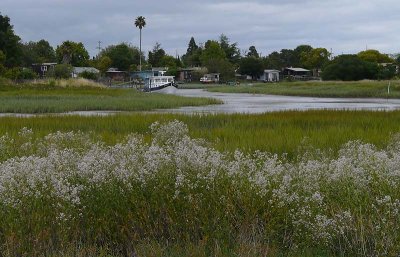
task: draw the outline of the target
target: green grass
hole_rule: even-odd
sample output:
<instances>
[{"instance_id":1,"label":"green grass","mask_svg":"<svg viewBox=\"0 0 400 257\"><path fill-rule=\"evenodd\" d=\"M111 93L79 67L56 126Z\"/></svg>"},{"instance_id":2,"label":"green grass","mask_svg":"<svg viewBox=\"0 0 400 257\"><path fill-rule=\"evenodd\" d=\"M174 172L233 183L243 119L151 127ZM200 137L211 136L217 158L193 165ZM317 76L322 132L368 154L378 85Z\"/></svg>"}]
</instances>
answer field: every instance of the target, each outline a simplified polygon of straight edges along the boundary
<instances>
[{"instance_id":1,"label":"green grass","mask_svg":"<svg viewBox=\"0 0 400 257\"><path fill-rule=\"evenodd\" d=\"M243 83L239 86L230 86L222 85L206 86L205 89L212 92L237 93L266 94L278 95L301 96L323 97L364 98L400 98L400 81L391 81L391 90L389 96L387 93L388 81L370 81L348 82L335 82L331 81L317 82L291 82L269 83ZM195 88L201 88L201 84L191 84L182 87Z\"/></svg>"},{"instance_id":2,"label":"green grass","mask_svg":"<svg viewBox=\"0 0 400 257\"><path fill-rule=\"evenodd\" d=\"M38 137L57 131L75 131L92 132L107 142L114 143L130 133L140 133L145 134L151 124L156 121L169 121L177 119L187 123L192 137L208 139L218 150L231 151L238 149L248 152L259 150L282 154L287 153L292 157L300 147L312 146L323 149L331 148L336 151L344 143L350 140L361 140L381 147L385 146L392 135L400 132L400 111L388 112L358 111L313 111L301 112L289 111L282 112L252 115L242 114L226 115L222 114L214 115L195 115L157 114L145 114L115 115L104 117L58 116L47 116L23 118L15 117L6 117L0 118L0 134L9 133L14 136L23 127L31 128Z\"/></svg>"},{"instance_id":3,"label":"green grass","mask_svg":"<svg viewBox=\"0 0 400 257\"><path fill-rule=\"evenodd\" d=\"M88 87L65 87L65 88L46 85L32 85L14 86L0 85L0 113L57 113L73 111L107 110L114 111L146 111L158 109L174 108L184 106L195 106L221 103L217 100L204 98L189 98L177 96L154 93L145 93L139 92L133 89L115 89Z\"/></svg>"}]
</instances>

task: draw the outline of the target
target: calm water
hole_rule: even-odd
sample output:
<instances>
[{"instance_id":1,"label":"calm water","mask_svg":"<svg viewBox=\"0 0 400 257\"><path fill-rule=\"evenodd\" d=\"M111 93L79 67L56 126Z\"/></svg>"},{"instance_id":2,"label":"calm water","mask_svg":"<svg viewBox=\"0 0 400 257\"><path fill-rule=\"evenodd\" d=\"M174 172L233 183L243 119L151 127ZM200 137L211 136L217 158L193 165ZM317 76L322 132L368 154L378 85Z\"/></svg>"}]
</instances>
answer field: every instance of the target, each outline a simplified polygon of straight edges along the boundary
<instances>
[{"instance_id":1,"label":"calm water","mask_svg":"<svg viewBox=\"0 0 400 257\"><path fill-rule=\"evenodd\" d=\"M226 93L208 92L201 89L178 89L167 93L183 96L198 97L208 97L222 100L225 104L193 107L183 107L174 109L156 110L151 113L180 113L184 114L207 113L259 113L290 110L299 110L303 111L308 110L324 109L335 110L372 110L376 111L391 110L400 110L400 99L391 99L359 98L327 98L305 97L282 96L253 94L240 94ZM117 113L130 113L128 112L104 111L75 111L61 114L64 115L101 116L113 115ZM59 114L26 114L0 113L0 117L8 116L19 117L31 117L47 115L61 115Z\"/></svg>"},{"instance_id":2,"label":"calm water","mask_svg":"<svg viewBox=\"0 0 400 257\"><path fill-rule=\"evenodd\" d=\"M279 111L290 110L299 110L303 111L308 110L324 109L335 110L374 110L378 111L387 110L395 110L400 109L400 99L392 99L360 98L328 98L306 97L283 96L252 94L238 94L228 93L208 92L201 89L179 89L174 92L175 95L195 97L207 97L216 98L221 100L225 103L221 105L214 105L194 107L183 107L174 109L162 110L157 110L157 112L188 113L186 114L199 113L259 113Z\"/></svg>"}]
</instances>

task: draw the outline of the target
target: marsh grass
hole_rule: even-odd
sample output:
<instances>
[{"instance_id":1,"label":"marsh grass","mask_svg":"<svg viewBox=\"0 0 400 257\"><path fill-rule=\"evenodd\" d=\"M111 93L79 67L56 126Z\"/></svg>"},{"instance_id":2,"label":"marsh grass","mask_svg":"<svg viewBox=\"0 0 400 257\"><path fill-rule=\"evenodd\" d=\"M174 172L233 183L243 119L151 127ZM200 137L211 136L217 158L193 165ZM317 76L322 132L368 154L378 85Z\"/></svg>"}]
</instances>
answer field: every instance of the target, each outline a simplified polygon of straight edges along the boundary
<instances>
[{"instance_id":1,"label":"marsh grass","mask_svg":"<svg viewBox=\"0 0 400 257\"><path fill-rule=\"evenodd\" d=\"M215 104L221 103L218 100L205 98L190 98L154 93L145 93L139 92L133 89L111 89L102 87L95 83L88 81L72 80L66 81L55 81L53 85L52 80L47 84L37 84L33 83L26 85L6 85L0 86L0 113L57 113L75 111L107 110L114 111L147 111L155 109L175 108L182 106L193 106Z\"/></svg>"},{"instance_id":2,"label":"marsh grass","mask_svg":"<svg viewBox=\"0 0 400 257\"><path fill-rule=\"evenodd\" d=\"M387 92L389 81L369 81L347 82L326 81L308 82L290 82L268 83L243 83L239 86L234 86L216 85L212 87L207 87L206 90L213 92L236 93L267 94L277 95L300 96L325 97L361 98L400 98L400 80L396 80L391 82L390 93L389 95Z\"/></svg>"},{"instance_id":3,"label":"marsh grass","mask_svg":"<svg viewBox=\"0 0 400 257\"><path fill-rule=\"evenodd\" d=\"M271 153L257 151L249 154L237 150L233 153L217 151L205 141L188 136L189 127L177 120L165 123L154 122L147 131L152 139L146 142L141 135L131 134L116 144L108 145L84 132L53 133L36 139L32 130L25 128L18 131L18 137L2 136L0 140L1 153L9 153L0 163L0 249L3 256L261 256L397 256L400 250L400 194L398 188L400 184L400 136L393 136L388 145L382 149L360 141L351 141L341 146L337 156L313 155L307 150L298 153L298 158L290 160Z\"/></svg>"},{"instance_id":4,"label":"marsh grass","mask_svg":"<svg viewBox=\"0 0 400 257\"><path fill-rule=\"evenodd\" d=\"M388 112L358 111L308 111L304 112L287 111L281 112L251 115L247 114L240 114L228 115L224 114L208 115L190 115L138 113L126 115L115 115L103 117L63 116L47 116L20 118L16 117L0 117L0 134L8 133L13 136L17 136L17 132L24 127L32 128L35 136L40 137L58 131L74 131L91 132L95 136L111 144L116 143L129 133L139 133L148 137L147 128L155 121L165 122L177 119L186 123L190 129L191 136L198 138L204 138L220 151L233 151L237 149L247 152L258 150L281 154L287 153L292 158L300 148L315 147L313 148L338 150L340 146L350 140L362 140L380 147L385 147L392 135L400 132L400 111Z\"/></svg>"}]
</instances>

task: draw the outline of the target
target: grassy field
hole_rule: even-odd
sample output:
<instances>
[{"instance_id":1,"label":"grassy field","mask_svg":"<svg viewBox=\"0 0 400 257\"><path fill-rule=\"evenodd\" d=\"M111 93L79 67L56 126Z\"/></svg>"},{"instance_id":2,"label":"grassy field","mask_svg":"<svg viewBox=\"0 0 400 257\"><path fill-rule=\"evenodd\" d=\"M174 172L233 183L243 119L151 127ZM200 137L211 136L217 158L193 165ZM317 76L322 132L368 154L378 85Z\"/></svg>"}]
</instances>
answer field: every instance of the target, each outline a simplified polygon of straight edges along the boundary
<instances>
[{"instance_id":1,"label":"grassy field","mask_svg":"<svg viewBox=\"0 0 400 257\"><path fill-rule=\"evenodd\" d=\"M213 104L218 104L219 100L202 98L188 98L171 95L152 93L145 93L139 92L133 89L111 89L95 86L69 86L71 82L66 82L64 86L50 83L49 84L11 85L0 85L0 113L57 113L73 111L107 110L116 111L145 111L157 109L174 108L184 106L193 106Z\"/></svg>"},{"instance_id":2,"label":"grassy field","mask_svg":"<svg viewBox=\"0 0 400 257\"><path fill-rule=\"evenodd\" d=\"M187 124L190 130L190 135L197 138L204 138L219 150L224 151L233 151L237 149L247 152L258 150L281 154L286 153L293 157L300 147L311 146L322 149L330 148L336 151L343 144L350 140L362 140L380 147L386 146L392 135L400 132L400 112L340 111L314 111L300 112L290 111L252 115L239 114L231 115L199 115L147 114L115 115L104 117L63 116L22 118L8 117L0 118L0 134L8 133L13 136L17 136L17 132L24 127L30 128L37 137L58 131L68 132L73 131L91 132L105 141L113 144L130 133L139 133L147 136L148 127L155 121L165 122L177 119Z\"/></svg>"},{"instance_id":3,"label":"grassy field","mask_svg":"<svg viewBox=\"0 0 400 257\"><path fill-rule=\"evenodd\" d=\"M291 82L269 83L243 83L239 86L214 85L214 86L209 85L205 86L205 89L212 92L237 93L266 94L278 95L301 96L324 97L344 97L349 98L353 97L378 98L400 98L400 81L396 80L391 82L390 93L388 96L387 90L389 81L371 81L349 82L334 82L330 81L312 82ZM202 84L188 84L186 85L182 85L182 88L202 88Z\"/></svg>"},{"instance_id":4,"label":"grassy field","mask_svg":"<svg viewBox=\"0 0 400 257\"><path fill-rule=\"evenodd\" d=\"M185 116L189 127L179 121L152 123L151 128L145 128L153 120L160 120L161 116L147 116L139 115L96 118L60 117L31 119L1 118L2 135L7 130L11 134L0 136L0 252L2 256L246 256L395 256L400 252L400 174L400 138L390 134L399 132L399 113L341 112L317 112L297 113L292 112L254 116ZM237 141L246 149L247 144L258 141L267 145L280 144L289 151L296 151L298 144L288 142L307 135L325 142L324 148L335 147L336 143L353 137L378 142L381 147L359 142L348 142L337 149L337 154L310 152L306 143L300 143L303 149L291 159L273 154L218 151L212 147L219 141L210 142L199 140L189 135L199 133L217 139L225 134L229 139L228 145ZM137 131L141 133L120 138L116 144L102 142L100 134L123 134ZM56 132L39 137L35 133L59 129L81 129L85 132ZM281 141L257 133L265 129L277 137L281 137ZM256 134L252 138L248 130L255 127ZM163 121L184 117L166 116ZM238 126L235 133L231 134L230 126ZM34 128L17 130L21 125ZM247 134L247 138L241 138L241 133Z\"/></svg>"}]
</instances>

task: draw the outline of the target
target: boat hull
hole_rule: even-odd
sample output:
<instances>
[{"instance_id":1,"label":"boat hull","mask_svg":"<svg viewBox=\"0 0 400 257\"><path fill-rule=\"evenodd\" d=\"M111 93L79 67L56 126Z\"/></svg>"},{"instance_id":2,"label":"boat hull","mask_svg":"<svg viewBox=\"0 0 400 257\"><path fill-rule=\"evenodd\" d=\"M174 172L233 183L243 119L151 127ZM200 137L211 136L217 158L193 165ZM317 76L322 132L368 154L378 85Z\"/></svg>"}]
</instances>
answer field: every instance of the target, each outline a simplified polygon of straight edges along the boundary
<instances>
[{"instance_id":1,"label":"boat hull","mask_svg":"<svg viewBox=\"0 0 400 257\"><path fill-rule=\"evenodd\" d=\"M154 87L144 89L148 92L151 91L149 92L154 92L171 91L172 89L176 90L178 86L173 83L168 83Z\"/></svg>"},{"instance_id":2,"label":"boat hull","mask_svg":"<svg viewBox=\"0 0 400 257\"><path fill-rule=\"evenodd\" d=\"M168 86L166 87L165 87L161 89L157 90L153 90L152 92L154 92L166 94L172 94L176 93L177 89L177 87L173 86Z\"/></svg>"}]
</instances>

